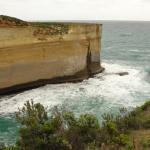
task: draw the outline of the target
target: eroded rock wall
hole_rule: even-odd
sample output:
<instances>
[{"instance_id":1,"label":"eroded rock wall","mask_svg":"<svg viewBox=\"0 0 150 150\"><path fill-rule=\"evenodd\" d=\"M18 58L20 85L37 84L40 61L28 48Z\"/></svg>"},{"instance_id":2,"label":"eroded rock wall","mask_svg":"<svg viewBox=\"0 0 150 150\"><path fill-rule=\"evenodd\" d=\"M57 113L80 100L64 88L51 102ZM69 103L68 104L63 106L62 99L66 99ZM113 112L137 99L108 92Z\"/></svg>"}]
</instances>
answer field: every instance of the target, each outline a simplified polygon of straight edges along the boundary
<instances>
[{"instance_id":1,"label":"eroded rock wall","mask_svg":"<svg viewBox=\"0 0 150 150\"><path fill-rule=\"evenodd\" d=\"M0 94L2 94L13 91L30 88L48 83L66 82L82 80L98 72L103 71L100 62L100 57L101 41L100 43L102 26L101 25L95 24L77 24L68 24L68 32L64 34L50 35L50 29L46 28L38 27L29 25L25 27L0 27Z\"/></svg>"}]
</instances>

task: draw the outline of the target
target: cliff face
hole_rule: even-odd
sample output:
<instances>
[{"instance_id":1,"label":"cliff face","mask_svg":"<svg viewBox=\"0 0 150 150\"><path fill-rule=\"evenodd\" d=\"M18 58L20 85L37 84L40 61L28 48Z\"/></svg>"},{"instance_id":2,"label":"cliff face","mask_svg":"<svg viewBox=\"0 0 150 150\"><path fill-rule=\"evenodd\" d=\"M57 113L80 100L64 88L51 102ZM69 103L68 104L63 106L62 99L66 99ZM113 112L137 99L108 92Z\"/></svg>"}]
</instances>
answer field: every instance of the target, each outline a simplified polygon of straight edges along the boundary
<instances>
[{"instance_id":1,"label":"cliff face","mask_svg":"<svg viewBox=\"0 0 150 150\"><path fill-rule=\"evenodd\" d=\"M22 90L42 85L49 83L54 83L80 81L84 79L89 77L94 74L102 71L102 68L100 64L101 30L101 25L95 24L50 24L50 26L39 25L32 23L32 25L20 26L14 25L14 26L2 24L0 26L0 94L4 94L9 92Z\"/></svg>"}]
</instances>

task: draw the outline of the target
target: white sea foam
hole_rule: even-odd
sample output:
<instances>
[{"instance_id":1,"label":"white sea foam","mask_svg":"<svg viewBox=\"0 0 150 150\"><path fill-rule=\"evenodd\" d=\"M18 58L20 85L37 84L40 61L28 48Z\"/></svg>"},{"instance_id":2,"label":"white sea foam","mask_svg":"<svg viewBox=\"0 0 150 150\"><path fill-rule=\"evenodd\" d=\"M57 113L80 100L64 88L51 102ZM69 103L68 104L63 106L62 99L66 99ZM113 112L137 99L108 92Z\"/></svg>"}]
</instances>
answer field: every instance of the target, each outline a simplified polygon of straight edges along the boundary
<instances>
[{"instance_id":1,"label":"white sea foam","mask_svg":"<svg viewBox=\"0 0 150 150\"><path fill-rule=\"evenodd\" d=\"M128 51L133 52L140 52L138 53L142 52L138 49L132 49Z\"/></svg>"},{"instance_id":2,"label":"white sea foam","mask_svg":"<svg viewBox=\"0 0 150 150\"><path fill-rule=\"evenodd\" d=\"M109 50L113 48L112 46L109 46L105 48L105 49Z\"/></svg>"},{"instance_id":3,"label":"white sea foam","mask_svg":"<svg viewBox=\"0 0 150 150\"><path fill-rule=\"evenodd\" d=\"M93 78L91 78L80 83L72 83L62 84L46 85L46 86L31 90L22 93L7 97L0 98L0 115L6 115L10 113L13 113L18 110L18 107L22 107L24 103L28 100L32 99L36 102L40 102L46 107L50 108L56 105L64 105L67 109L71 109L76 113L90 112L94 113L98 115L105 112L113 112L117 111L121 107L128 107L126 108L134 107L143 103L146 98L149 96L150 90L150 84L145 81L144 78L145 74L140 71L140 69L136 69L129 66L122 65L116 64L111 64L105 63L102 65L106 68L105 72L97 75ZM129 72L130 75L120 76L113 73L121 72Z\"/></svg>"}]
</instances>

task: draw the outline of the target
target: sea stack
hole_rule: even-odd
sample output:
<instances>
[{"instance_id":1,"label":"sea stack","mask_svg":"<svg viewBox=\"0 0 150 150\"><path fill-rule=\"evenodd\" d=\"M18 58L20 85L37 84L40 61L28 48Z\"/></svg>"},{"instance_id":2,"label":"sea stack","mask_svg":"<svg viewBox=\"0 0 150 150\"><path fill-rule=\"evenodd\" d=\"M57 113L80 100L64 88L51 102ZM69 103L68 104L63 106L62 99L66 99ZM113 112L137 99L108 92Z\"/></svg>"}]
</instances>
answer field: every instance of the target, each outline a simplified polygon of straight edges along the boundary
<instances>
[{"instance_id":1,"label":"sea stack","mask_svg":"<svg viewBox=\"0 0 150 150\"><path fill-rule=\"evenodd\" d=\"M94 74L102 72L103 68L102 69L100 61L101 39L102 25L93 23L67 23L27 22L14 18L6 16L0 16L0 95L21 91L51 83L77 82L88 78L94 75Z\"/></svg>"}]
</instances>

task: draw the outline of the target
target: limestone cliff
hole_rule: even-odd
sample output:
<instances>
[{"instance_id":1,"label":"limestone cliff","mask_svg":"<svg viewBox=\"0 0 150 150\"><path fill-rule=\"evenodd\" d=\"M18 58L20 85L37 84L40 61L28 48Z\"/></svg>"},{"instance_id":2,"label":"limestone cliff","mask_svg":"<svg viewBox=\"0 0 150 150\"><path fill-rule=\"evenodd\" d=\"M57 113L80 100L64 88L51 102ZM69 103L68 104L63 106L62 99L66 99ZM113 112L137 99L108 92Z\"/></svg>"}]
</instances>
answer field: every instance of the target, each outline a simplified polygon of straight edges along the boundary
<instances>
[{"instance_id":1,"label":"limestone cliff","mask_svg":"<svg viewBox=\"0 0 150 150\"><path fill-rule=\"evenodd\" d=\"M8 17L0 16L0 94L6 94L6 93L18 91L40 86L49 83L71 82L80 81L89 77L94 74L102 71L103 69L100 63L101 34L102 26L98 24L71 23L52 23L27 23L23 21Z\"/></svg>"}]
</instances>

